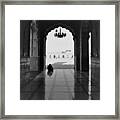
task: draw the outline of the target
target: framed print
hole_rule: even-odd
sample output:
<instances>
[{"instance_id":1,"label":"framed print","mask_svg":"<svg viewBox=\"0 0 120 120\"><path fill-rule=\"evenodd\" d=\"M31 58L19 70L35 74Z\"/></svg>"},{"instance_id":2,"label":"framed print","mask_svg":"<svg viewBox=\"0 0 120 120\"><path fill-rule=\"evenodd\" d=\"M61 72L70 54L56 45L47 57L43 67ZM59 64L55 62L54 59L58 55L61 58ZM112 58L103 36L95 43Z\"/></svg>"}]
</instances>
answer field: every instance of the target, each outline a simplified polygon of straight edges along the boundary
<instances>
[{"instance_id":1,"label":"framed print","mask_svg":"<svg viewBox=\"0 0 120 120\"><path fill-rule=\"evenodd\" d=\"M1 3L1 67L1 106L1 118L4 119L99 119L119 119L119 6L120 8L119 1L109 0L111 1L70 1L3 1Z\"/></svg>"}]
</instances>

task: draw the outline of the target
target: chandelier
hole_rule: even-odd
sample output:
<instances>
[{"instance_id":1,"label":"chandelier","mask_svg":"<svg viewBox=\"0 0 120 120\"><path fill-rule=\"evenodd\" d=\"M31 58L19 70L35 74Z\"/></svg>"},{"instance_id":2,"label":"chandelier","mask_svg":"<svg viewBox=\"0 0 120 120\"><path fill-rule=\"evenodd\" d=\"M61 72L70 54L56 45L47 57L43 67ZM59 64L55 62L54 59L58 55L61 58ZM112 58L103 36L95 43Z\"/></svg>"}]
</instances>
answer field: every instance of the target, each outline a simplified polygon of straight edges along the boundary
<instances>
[{"instance_id":1,"label":"chandelier","mask_svg":"<svg viewBox=\"0 0 120 120\"><path fill-rule=\"evenodd\" d=\"M66 36L66 33L61 32L61 27L58 32L57 28L54 35L54 36L60 38L62 38Z\"/></svg>"}]
</instances>

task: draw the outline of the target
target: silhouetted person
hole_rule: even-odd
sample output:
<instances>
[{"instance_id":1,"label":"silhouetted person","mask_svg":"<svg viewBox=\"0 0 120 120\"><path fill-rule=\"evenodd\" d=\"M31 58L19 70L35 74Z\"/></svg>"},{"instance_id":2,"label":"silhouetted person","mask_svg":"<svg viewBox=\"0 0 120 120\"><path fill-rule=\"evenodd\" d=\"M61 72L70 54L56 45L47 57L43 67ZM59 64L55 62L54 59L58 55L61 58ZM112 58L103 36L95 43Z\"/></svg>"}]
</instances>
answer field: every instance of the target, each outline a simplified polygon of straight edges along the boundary
<instances>
[{"instance_id":1,"label":"silhouetted person","mask_svg":"<svg viewBox=\"0 0 120 120\"><path fill-rule=\"evenodd\" d=\"M53 68L51 64L50 63L47 67L48 71L47 73L50 77L53 73Z\"/></svg>"}]
</instances>

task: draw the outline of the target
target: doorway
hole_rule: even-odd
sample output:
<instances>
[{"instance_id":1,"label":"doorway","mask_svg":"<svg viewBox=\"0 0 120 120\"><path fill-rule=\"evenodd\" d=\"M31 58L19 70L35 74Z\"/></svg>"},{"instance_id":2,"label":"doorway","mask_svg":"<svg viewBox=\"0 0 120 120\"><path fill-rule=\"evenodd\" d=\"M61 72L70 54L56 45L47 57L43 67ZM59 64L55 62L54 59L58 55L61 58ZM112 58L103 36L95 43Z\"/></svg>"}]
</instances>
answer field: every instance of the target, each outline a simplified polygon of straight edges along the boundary
<instances>
[{"instance_id":1,"label":"doorway","mask_svg":"<svg viewBox=\"0 0 120 120\"><path fill-rule=\"evenodd\" d=\"M67 29L63 27L60 26L53 29L47 34L46 39L46 70L45 87L45 99L52 100L64 100L73 99L74 97L74 60L74 42L72 33ZM48 69L47 69L49 65L52 65L53 69L53 73L51 74L48 73Z\"/></svg>"},{"instance_id":2,"label":"doorway","mask_svg":"<svg viewBox=\"0 0 120 120\"><path fill-rule=\"evenodd\" d=\"M49 32L46 38L46 65L47 67L51 63L54 68L55 69L73 69L74 67L74 45L73 36L71 32L67 29L62 27L59 27L55 28Z\"/></svg>"}]
</instances>

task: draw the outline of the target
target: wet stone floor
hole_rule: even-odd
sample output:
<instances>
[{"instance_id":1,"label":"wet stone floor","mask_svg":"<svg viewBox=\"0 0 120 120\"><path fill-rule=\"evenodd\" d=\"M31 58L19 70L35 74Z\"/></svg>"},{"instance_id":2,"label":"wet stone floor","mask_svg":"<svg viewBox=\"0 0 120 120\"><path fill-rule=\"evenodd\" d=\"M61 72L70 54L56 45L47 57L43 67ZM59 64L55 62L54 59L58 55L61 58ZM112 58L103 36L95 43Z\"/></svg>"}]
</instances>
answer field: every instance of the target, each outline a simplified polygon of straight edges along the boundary
<instances>
[{"instance_id":1,"label":"wet stone floor","mask_svg":"<svg viewBox=\"0 0 120 120\"><path fill-rule=\"evenodd\" d=\"M52 75L50 77L47 73L47 70L40 73L36 72L21 72L20 91L20 99L23 100L89 100L87 99L95 100L99 100L100 98L100 71L99 66L95 65L92 66L91 79L91 91L89 95L89 73L87 72L75 72L74 69L54 69L54 71Z\"/></svg>"}]
</instances>

